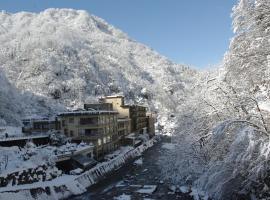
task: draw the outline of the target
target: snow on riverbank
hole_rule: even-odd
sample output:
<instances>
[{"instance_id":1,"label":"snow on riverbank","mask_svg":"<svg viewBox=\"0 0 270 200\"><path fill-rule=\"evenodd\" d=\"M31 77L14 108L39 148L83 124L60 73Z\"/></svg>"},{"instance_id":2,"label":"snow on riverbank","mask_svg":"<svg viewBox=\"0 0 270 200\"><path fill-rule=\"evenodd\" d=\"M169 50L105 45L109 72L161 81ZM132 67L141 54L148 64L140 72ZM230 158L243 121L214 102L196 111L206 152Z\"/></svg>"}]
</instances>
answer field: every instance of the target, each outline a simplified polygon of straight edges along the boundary
<instances>
[{"instance_id":1,"label":"snow on riverbank","mask_svg":"<svg viewBox=\"0 0 270 200\"><path fill-rule=\"evenodd\" d=\"M137 159L134 163L136 165L142 165L143 163L143 162L142 158Z\"/></svg>"},{"instance_id":2,"label":"snow on riverbank","mask_svg":"<svg viewBox=\"0 0 270 200\"><path fill-rule=\"evenodd\" d=\"M175 144L171 143L163 143L162 148L165 149L170 150L174 150L175 148Z\"/></svg>"},{"instance_id":3,"label":"snow on riverbank","mask_svg":"<svg viewBox=\"0 0 270 200\"><path fill-rule=\"evenodd\" d=\"M17 199L24 199L30 200L34 199L38 200L49 199L58 199L67 198L68 196L81 194L86 191L86 188L92 185L105 177L109 173L118 168L122 166L129 160L137 157L141 155L141 153L152 146L157 139L153 138L152 139L143 144L138 147L118 156L106 162L101 163L89 170L80 175L76 176L67 175L59 177L50 181L40 182L32 184L26 185L21 185L10 187L0 188L0 199L12 199L14 196L14 192L16 193Z\"/></svg>"},{"instance_id":4,"label":"snow on riverbank","mask_svg":"<svg viewBox=\"0 0 270 200\"><path fill-rule=\"evenodd\" d=\"M139 193L146 194L151 194L157 189L157 185L144 185L143 188L142 188L136 191Z\"/></svg>"},{"instance_id":5,"label":"snow on riverbank","mask_svg":"<svg viewBox=\"0 0 270 200\"><path fill-rule=\"evenodd\" d=\"M117 196L119 197L114 197L114 200L131 200L131 195L121 194L123 195Z\"/></svg>"},{"instance_id":6,"label":"snow on riverbank","mask_svg":"<svg viewBox=\"0 0 270 200\"><path fill-rule=\"evenodd\" d=\"M1 176L5 176L10 173L14 172L19 171L35 168L42 165L49 165L57 160L58 156L69 155L76 153L78 151L82 151L86 149L91 148L91 146L83 143L79 144L72 143L68 143L59 147L53 146L36 146L32 143L28 143L24 148L16 147L18 146L8 147L0 147L0 170Z\"/></svg>"}]
</instances>

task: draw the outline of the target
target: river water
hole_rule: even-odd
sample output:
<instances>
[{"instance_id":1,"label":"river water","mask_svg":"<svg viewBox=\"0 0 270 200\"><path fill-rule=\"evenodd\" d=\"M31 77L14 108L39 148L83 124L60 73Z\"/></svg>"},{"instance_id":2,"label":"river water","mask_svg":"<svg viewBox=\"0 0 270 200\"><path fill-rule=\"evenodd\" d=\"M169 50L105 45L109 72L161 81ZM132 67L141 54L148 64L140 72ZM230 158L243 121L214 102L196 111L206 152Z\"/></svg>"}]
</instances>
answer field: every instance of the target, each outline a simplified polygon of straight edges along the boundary
<instances>
[{"instance_id":1,"label":"river water","mask_svg":"<svg viewBox=\"0 0 270 200\"><path fill-rule=\"evenodd\" d=\"M89 188L86 193L78 196L74 196L68 199L77 200L88 200L92 199L97 200L107 200L112 199L127 200L131 199L132 200L151 200L155 199L170 200L178 199L185 200L193 199L189 196L181 193L177 193L173 192L169 189L170 184L163 180L161 176L160 169L158 163L159 158L165 150L161 148L164 141L163 139L152 147L145 151L142 156L142 163L137 164L131 163L123 167L118 170L112 175L99 183ZM150 191L156 188L154 192ZM140 189L144 188L144 190Z\"/></svg>"}]
</instances>

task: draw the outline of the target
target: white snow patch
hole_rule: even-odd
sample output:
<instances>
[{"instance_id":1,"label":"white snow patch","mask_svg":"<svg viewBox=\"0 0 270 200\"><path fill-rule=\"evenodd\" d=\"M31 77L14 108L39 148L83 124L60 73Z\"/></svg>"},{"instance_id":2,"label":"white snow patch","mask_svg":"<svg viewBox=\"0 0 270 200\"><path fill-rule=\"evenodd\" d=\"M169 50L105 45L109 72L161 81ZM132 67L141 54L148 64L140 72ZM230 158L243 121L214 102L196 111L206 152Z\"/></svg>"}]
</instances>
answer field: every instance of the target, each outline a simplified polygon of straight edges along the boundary
<instances>
[{"instance_id":1,"label":"white snow patch","mask_svg":"<svg viewBox=\"0 0 270 200\"><path fill-rule=\"evenodd\" d=\"M172 150L174 150L176 146L175 144L171 143L164 143L162 146L163 149Z\"/></svg>"},{"instance_id":2,"label":"white snow patch","mask_svg":"<svg viewBox=\"0 0 270 200\"><path fill-rule=\"evenodd\" d=\"M260 109L263 110L270 112L270 102L260 102L259 105Z\"/></svg>"},{"instance_id":3,"label":"white snow patch","mask_svg":"<svg viewBox=\"0 0 270 200\"><path fill-rule=\"evenodd\" d=\"M142 158L137 159L134 163L134 164L138 165L142 165L143 163L143 162Z\"/></svg>"},{"instance_id":4,"label":"white snow patch","mask_svg":"<svg viewBox=\"0 0 270 200\"><path fill-rule=\"evenodd\" d=\"M22 133L22 129L21 127L7 126L0 126L0 138L6 137L5 136L7 132L9 138L10 137L14 137L23 136L24 134Z\"/></svg>"},{"instance_id":5,"label":"white snow patch","mask_svg":"<svg viewBox=\"0 0 270 200\"><path fill-rule=\"evenodd\" d=\"M70 172L71 175L78 175L82 173L84 171L80 168L77 168L71 171Z\"/></svg>"},{"instance_id":6,"label":"white snow patch","mask_svg":"<svg viewBox=\"0 0 270 200\"><path fill-rule=\"evenodd\" d=\"M143 188L140 189L136 191L136 192L144 194L152 194L157 188L157 186L155 185L144 185Z\"/></svg>"},{"instance_id":7,"label":"white snow patch","mask_svg":"<svg viewBox=\"0 0 270 200\"><path fill-rule=\"evenodd\" d=\"M114 186L117 187L122 187L126 186L124 182L125 181L120 181Z\"/></svg>"},{"instance_id":8,"label":"white snow patch","mask_svg":"<svg viewBox=\"0 0 270 200\"><path fill-rule=\"evenodd\" d=\"M190 190L191 189L187 186L180 186L179 189L182 193L188 193Z\"/></svg>"},{"instance_id":9,"label":"white snow patch","mask_svg":"<svg viewBox=\"0 0 270 200\"><path fill-rule=\"evenodd\" d=\"M200 196L198 190L196 188L192 188L192 193L191 191L190 196L192 196L194 200L200 200Z\"/></svg>"},{"instance_id":10,"label":"white snow patch","mask_svg":"<svg viewBox=\"0 0 270 200\"><path fill-rule=\"evenodd\" d=\"M131 196L129 195L123 194L117 197L114 197L114 200L131 200Z\"/></svg>"}]
</instances>

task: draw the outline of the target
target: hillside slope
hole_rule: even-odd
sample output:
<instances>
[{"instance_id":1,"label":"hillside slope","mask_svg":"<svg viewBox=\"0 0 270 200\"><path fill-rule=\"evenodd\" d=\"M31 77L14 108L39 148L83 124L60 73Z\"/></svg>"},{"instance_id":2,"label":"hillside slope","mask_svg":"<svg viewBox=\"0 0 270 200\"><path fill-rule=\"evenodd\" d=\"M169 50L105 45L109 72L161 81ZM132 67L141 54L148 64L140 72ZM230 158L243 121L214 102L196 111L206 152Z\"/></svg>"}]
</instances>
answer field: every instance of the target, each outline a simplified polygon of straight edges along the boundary
<instances>
[{"instance_id":1,"label":"hillside slope","mask_svg":"<svg viewBox=\"0 0 270 200\"><path fill-rule=\"evenodd\" d=\"M49 117L57 113L57 111L64 111L65 107L57 103L56 104L51 100L45 98L41 96L37 96L29 92L22 92L15 88L8 80L0 69L0 127L7 124L16 125L21 125L21 117L39 116L41 112L43 116Z\"/></svg>"},{"instance_id":2,"label":"hillside slope","mask_svg":"<svg viewBox=\"0 0 270 200\"><path fill-rule=\"evenodd\" d=\"M29 13L23 12L12 14L4 12L0 13L0 41L1 45L0 60L0 66L5 72L10 82L21 91L28 91L46 99L51 99L68 107L79 107L82 103L95 100L97 96L117 94L124 94L130 101L143 103L150 106L152 110L169 111L181 100L189 89L189 84L192 80L192 75L198 73L185 66L175 64L151 49L131 39L124 33L110 25L103 20L84 11L67 9L49 9L39 13Z\"/></svg>"}]
</instances>

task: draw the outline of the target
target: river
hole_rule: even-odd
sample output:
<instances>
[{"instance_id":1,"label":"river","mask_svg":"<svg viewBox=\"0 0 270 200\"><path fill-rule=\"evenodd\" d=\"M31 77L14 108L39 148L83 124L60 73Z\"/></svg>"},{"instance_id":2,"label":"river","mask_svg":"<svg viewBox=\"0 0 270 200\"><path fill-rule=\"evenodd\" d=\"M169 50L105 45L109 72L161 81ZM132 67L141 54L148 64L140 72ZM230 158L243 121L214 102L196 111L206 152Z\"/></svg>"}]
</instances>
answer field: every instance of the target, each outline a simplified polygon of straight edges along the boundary
<instances>
[{"instance_id":1,"label":"river","mask_svg":"<svg viewBox=\"0 0 270 200\"><path fill-rule=\"evenodd\" d=\"M185 200L193 199L189 196L181 193L177 193L173 192L169 189L170 184L163 180L161 176L160 169L158 163L159 158L165 150L161 148L164 141L163 139L152 147L145 151L142 156L142 163L135 164L133 163L128 164L118 170L112 175L99 183L95 185L90 187L87 192L81 195L68 198L71 200L88 200L92 199L97 200L106 200L110 199L129 200L129 199L134 200L151 200L155 199L170 200L176 199Z\"/></svg>"}]
</instances>

